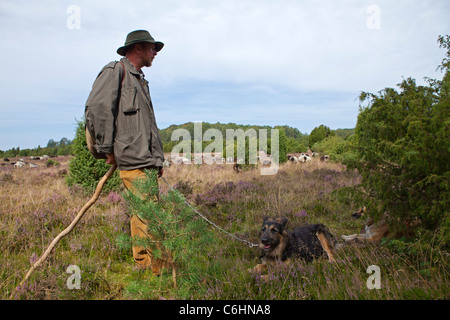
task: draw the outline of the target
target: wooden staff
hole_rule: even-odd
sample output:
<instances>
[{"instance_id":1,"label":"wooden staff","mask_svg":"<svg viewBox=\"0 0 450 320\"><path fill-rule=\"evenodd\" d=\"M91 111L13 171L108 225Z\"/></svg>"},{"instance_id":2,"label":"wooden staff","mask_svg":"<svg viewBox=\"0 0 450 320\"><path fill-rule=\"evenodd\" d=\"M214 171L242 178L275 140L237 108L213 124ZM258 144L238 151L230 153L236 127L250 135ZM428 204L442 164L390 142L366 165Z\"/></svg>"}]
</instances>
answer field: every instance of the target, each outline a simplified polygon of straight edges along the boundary
<instances>
[{"instance_id":1,"label":"wooden staff","mask_svg":"<svg viewBox=\"0 0 450 320\"><path fill-rule=\"evenodd\" d=\"M85 204L71 223L68 227L59 234L54 239L46 250L38 260L34 263L16 289L24 284L28 279L32 273L47 257L51 251L59 241L73 230L85 213L97 200L105 183L112 175L116 169L118 165L112 165L105 175L102 178L99 182L93 195L89 201ZM10 299L15 291L14 289Z\"/></svg>"}]
</instances>

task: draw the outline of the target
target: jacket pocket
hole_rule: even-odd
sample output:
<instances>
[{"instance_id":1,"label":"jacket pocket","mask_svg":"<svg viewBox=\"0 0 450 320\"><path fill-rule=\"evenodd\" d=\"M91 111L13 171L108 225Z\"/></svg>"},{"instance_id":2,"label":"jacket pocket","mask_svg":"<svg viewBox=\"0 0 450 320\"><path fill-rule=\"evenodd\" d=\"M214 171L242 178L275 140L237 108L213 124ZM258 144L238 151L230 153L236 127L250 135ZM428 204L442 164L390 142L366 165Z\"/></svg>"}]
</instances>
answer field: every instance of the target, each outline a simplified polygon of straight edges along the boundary
<instances>
[{"instance_id":1,"label":"jacket pocket","mask_svg":"<svg viewBox=\"0 0 450 320\"><path fill-rule=\"evenodd\" d=\"M136 95L137 93L137 87L129 87L122 90L121 101L121 114L119 115L118 128L117 127L118 132L121 132L121 135L130 137L134 136L139 133L140 127L140 109L137 103Z\"/></svg>"}]
</instances>

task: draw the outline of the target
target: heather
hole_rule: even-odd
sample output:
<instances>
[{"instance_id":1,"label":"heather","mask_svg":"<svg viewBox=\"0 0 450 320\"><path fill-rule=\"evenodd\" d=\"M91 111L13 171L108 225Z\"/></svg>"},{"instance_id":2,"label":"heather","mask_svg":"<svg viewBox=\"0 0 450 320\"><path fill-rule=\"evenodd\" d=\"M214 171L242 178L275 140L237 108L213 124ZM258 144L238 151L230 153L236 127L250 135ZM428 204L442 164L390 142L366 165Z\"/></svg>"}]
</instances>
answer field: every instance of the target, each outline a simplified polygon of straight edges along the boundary
<instances>
[{"instance_id":1,"label":"heather","mask_svg":"<svg viewBox=\"0 0 450 320\"><path fill-rule=\"evenodd\" d=\"M204 265L187 268L189 257L184 254L182 245L177 247L182 260L177 288L173 283L171 270L167 270L159 277L135 268L130 248L120 243L129 233L130 208L124 189L104 192L72 232L58 244L49 257L33 274L28 281L13 294L12 299L119 299L281 299L298 300L349 299L449 299L449 274L448 253L431 240L416 239L389 239L379 245L359 246L344 246L336 251L337 264L331 264L325 257L308 264L297 259L293 263L270 266L267 279L258 273L248 272L260 261L258 251L208 225L203 232L208 232L215 241L199 256L191 256L192 263L201 261ZM364 204L364 193L360 190L361 176L356 170L349 170L340 163L314 161L304 164L283 164L275 176L261 176L257 168L236 173L230 165L173 165L165 170L165 179L180 191L175 201L178 208L170 207L170 188L159 179L160 193L167 199L166 210L170 212L184 210L181 202L185 199L209 219L225 230L240 238L256 243L262 219L266 216L285 216L289 218L288 228L307 223L324 223L338 240L341 235L358 233L365 221L352 219L350 215ZM9 165L0 167L0 198L2 205L0 211L0 294L2 299L8 299L30 266L45 250L53 238L69 224L90 196L76 184L69 187L65 181L70 157L58 157L59 166L46 167L44 162L38 162L38 168L13 168ZM81 271L81 289L69 289L66 282L71 274L66 269L71 265L78 265ZM366 269L372 265L380 266L381 288L372 290L367 287L369 276ZM190 212L187 216L194 220L200 218Z\"/></svg>"}]
</instances>

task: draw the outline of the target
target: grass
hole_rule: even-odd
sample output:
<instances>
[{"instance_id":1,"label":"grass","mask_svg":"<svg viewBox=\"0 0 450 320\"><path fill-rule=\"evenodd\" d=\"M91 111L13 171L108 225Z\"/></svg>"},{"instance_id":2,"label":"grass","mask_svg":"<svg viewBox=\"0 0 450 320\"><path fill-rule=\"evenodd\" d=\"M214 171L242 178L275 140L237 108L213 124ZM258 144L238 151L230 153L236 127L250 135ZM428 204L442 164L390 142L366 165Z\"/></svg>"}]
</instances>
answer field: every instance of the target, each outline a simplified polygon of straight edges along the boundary
<instances>
[{"instance_id":1,"label":"grass","mask_svg":"<svg viewBox=\"0 0 450 320\"><path fill-rule=\"evenodd\" d=\"M269 270L269 280L264 281L259 274L246 271L259 263L259 251L231 238L216 229L210 229L217 238L218 246L207 256L211 263L207 274L198 276L203 290L189 290L182 292L173 287L171 271L167 270L161 277L155 277L149 272L136 269L131 252L117 245L117 240L121 235L129 233L129 218L122 191L103 194L97 202L86 214L71 234L61 240L47 260L33 274L23 287L16 288L33 262L42 254L54 237L66 227L89 198L80 189L67 187L64 177L68 169L68 158L57 158L59 166L47 168L44 163L38 163L38 168L13 168L9 165L0 167L0 298L5 299L73 299L87 300L128 299L251 299L307 300L316 299L449 299L449 252L437 251L425 244L412 251L412 244L399 240L386 242L379 246L346 246L336 252L337 264L331 264L324 258L307 264L302 261L271 266ZM230 165L178 165L165 169L165 179L183 193L187 200L206 216L226 230L244 239L256 242L263 216L285 216L289 218L289 227L309 223L324 223L338 239L340 235L357 233L361 228L364 221L352 220L350 214L363 205L359 195L351 188L360 182L359 173L348 171L339 164L315 161L311 163L282 165L276 176L261 176L259 170L250 168L237 174ZM71 275L66 271L69 265L78 265L81 270L81 287L77 290L68 288L66 282ZM373 264L380 267L381 288L369 290L366 284L369 276L366 269ZM169 187L160 181L160 192L167 192Z\"/></svg>"}]
</instances>

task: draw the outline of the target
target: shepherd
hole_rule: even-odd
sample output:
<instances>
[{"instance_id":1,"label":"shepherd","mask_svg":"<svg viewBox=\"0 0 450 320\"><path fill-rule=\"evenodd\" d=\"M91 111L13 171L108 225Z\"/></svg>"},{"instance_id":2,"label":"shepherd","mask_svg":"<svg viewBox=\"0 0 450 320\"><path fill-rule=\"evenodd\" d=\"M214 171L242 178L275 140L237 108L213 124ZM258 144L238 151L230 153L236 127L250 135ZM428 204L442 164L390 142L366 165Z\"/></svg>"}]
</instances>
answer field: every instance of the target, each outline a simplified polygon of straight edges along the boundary
<instances>
[{"instance_id":1,"label":"shepherd","mask_svg":"<svg viewBox=\"0 0 450 320\"><path fill-rule=\"evenodd\" d=\"M143 67L151 67L158 52L163 48L164 44L154 39L147 30L136 30L128 34L124 45L117 49L117 53L124 57L119 61L113 61L103 67L95 81L86 103L85 108L86 131L92 136L94 147L99 154L104 154L108 164L117 166L125 188L133 192L133 183L138 179L142 179L146 177L144 170L149 170L160 178L163 174L163 167L164 159L162 142L159 133L150 94L148 83L142 70ZM164 262L153 258L151 250L140 246L133 246L132 250L134 259L138 267L142 269L151 269L155 275L159 275ZM148 232L146 220L134 214L130 219L131 237L154 239ZM149 201L159 201L156 197Z\"/></svg>"}]
</instances>

